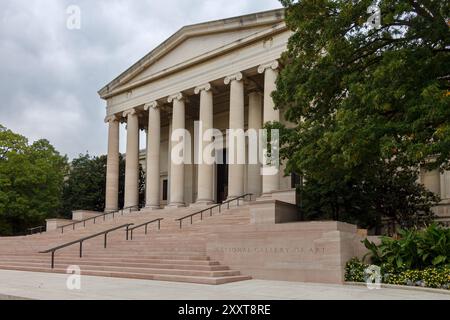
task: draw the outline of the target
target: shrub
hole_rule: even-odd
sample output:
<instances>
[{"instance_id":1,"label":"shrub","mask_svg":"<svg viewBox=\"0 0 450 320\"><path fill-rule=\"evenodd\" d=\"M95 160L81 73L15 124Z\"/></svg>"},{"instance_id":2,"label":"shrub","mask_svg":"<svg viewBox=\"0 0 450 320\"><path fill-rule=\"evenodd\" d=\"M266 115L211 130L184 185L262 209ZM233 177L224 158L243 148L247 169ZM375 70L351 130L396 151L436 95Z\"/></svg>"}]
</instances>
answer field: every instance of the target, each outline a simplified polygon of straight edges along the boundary
<instances>
[{"instance_id":1,"label":"shrub","mask_svg":"<svg viewBox=\"0 0 450 320\"><path fill-rule=\"evenodd\" d=\"M425 287L444 289L450 290L450 266L436 267L430 267L423 270L406 270L398 272L388 265L381 266L382 283L388 284ZM345 281L358 282L365 282L365 270L369 265L361 261L357 258L353 258L346 264Z\"/></svg>"},{"instance_id":2,"label":"shrub","mask_svg":"<svg viewBox=\"0 0 450 320\"><path fill-rule=\"evenodd\" d=\"M428 267L442 267L450 263L450 230L432 223L427 229L419 231L417 230L400 230L399 235L399 239L395 239L388 237L382 237L380 246L375 244L366 239L363 243L370 252L365 256L369 256L371 263L393 269L397 273L407 270L424 269Z\"/></svg>"},{"instance_id":3,"label":"shrub","mask_svg":"<svg viewBox=\"0 0 450 320\"><path fill-rule=\"evenodd\" d=\"M357 258L353 258L346 264L345 273L345 279L346 281L355 282L363 282L365 281L364 276L364 270L369 266L362 262Z\"/></svg>"}]
</instances>

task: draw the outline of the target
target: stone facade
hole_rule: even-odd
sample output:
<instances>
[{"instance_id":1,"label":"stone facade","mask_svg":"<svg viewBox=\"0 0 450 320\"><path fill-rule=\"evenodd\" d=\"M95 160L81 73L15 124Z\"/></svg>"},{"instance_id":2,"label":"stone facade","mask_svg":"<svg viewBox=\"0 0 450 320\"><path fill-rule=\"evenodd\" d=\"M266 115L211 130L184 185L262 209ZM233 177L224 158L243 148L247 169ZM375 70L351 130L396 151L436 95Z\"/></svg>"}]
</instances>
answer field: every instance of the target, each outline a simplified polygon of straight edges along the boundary
<instances>
[{"instance_id":1,"label":"stone facade","mask_svg":"<svg viewBox=\"0 0 450 320\"><path fill-rule=\"evenodd\" d=\"M108 162L106 211L118 210L118 129L121 122L127 123L125 198L125 207L137 206L138 202L139 130L146 130L148 147L145 154L145 166L147 178L146 207L152 209L187 206L194 204L207 205L222 200L219 190L218 180L226 180L222 197L232 198L247 193L270 196L272 192L291 188L291 176L285 177L281 171L276 175L261 177L259 165L230 164L223 173L215 164L176 164L169 160L173 143L169 143L172 132L177 129L187 129L194 138L194 121L202 121L202 131L214 128L224 133L228 129L261 129L265 121L282 121L279 110L275 110L271 96L280 66L278 60L285 49L290 33L285 26L283 9L185 27L100 91L100 96L107 101L107 114L106 121L109 125ZM221 147L227 151L229 147L226 143Z\"/></svg>"},{"instance_id":2,"label":"stone facade","mask_svg":"<svg viewBox=\"0 0 450 320\"><path fill-rule=\"evenodd\" d=\"M107 103L107 114L106 121L109 125L107 183L106 194L106 211L118 210L118 173L119 127L120 122L127 124L125 206L130 207L138 205L138 170L140 161L147 173L146 208L153 209L188 206L196 203L202 205L219 202L225 198L251 193L266 200L274 198L274 194L292 188L291 177L285 177L284 174L260 176L261 165L229 165L225 171L219 165L191 164L178 165L171 162L170 155L174 144L170 142L171 133L177 129L187 129L193 138L195 134L194 121L202 121L204 130L214 128L224 133L227 129L259 129L268 121L283 121L282 110L275 110L271 96L280 67L279 59L286 48L291 32L286 28L283 9L265 12L184 27L98 92ZM437 208L437 212L447 214L450 206L450 172L441 173L437 171L428 172L420 171L419 180L428 188L442 197L442 204ZM139 130L146 130L148 149L139 155ZM225 144L221 148L227 152L229 147Z\"/></svg>"}]
</instances>

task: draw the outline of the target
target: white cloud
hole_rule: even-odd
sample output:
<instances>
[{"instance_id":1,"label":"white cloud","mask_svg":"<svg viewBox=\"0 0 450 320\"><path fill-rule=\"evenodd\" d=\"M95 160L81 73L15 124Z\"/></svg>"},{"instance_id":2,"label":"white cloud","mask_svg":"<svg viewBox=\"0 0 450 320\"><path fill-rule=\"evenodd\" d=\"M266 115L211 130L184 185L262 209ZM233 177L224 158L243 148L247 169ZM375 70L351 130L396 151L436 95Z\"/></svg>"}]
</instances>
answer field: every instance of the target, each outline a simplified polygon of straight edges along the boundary
<instances>
[{"instance_id":1,"label":"white cloud","mask_svg":"<svg viewBox=\"0 0 450 320\"><path fill-rule=\"evenodd\" d=\"M240 1L218 0L167 0L163 1L143 0L3 0L0 15L0 110L0 123L32 139L45 138L51 141L59 151L72 157L89 150L91 154L102 154L106 152L107 127L103 122L106 104L96 95L99 89L180 28L185 25L272 9L280 7L278 0L254 0ZM71 31L66 28L66 7L72 4L79 5L81 9L82 29L78 31Z\"/></svg>"}]
</instances>

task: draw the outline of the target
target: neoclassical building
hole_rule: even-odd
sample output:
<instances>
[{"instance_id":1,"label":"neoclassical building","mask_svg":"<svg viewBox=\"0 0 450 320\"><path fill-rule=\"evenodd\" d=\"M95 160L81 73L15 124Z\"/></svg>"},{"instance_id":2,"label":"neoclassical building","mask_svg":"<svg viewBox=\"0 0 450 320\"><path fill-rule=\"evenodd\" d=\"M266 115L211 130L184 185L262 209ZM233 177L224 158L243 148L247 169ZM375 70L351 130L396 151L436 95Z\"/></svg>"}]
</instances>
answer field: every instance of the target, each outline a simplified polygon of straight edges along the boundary
<instances>
[{"instance_id":1,"label":"neoclassical building","mask_svg":"<svg viewBox=\"0 0 450 320\"><path fill-rule=\"evenodd\" d=\"M279 59L286 48L291 33L284 22L284 10L280 9L194 25L184 27L99 91L100 97L107 102L106 121L109 126L106 207L106 211L118 210L119 136L120 123L127 123L126 158L125 207L138 206L139 148L140 129L147 132L147 148L145 160L146 176L146 207L152 209L214 203L247 193L268 197L292 191L293 179L282 172L273 176L260 176L260 166L240 164L233 165L175 164L170 161L170 152L173 145L170 141L171 132L176 129L187 129L194 138L194 121L203 121L203 130L214 128L224 132L228 129L259 129L268 121L284 121L281 110L275 110L271 96L280 67ZM444 204L450 203L450 173L421 172L420 180L433 191L441 195ZM227 149L226 143L222 150L216 150L217 156L226 157Z\"/></svg>"}]
</instances>

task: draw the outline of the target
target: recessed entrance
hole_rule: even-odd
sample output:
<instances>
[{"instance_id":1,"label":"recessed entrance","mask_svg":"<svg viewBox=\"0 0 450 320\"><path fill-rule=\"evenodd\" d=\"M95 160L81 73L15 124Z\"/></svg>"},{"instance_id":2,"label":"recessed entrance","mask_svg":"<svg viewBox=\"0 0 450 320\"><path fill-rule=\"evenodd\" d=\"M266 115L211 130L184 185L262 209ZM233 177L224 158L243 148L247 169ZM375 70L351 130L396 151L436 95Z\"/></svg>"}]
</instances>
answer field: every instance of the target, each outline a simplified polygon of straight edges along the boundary
<instances>
[{"instance_id":1,"label":"recessed entrance","mask_svg":"<svg viewBox=\"0 0 450 320\"><path fill-rule=\"evenodd\" d=\"M217 163L217 180L216 178L217 184L216 188L217 192L217 203L221 203L227 199L228 197L228 170L227 157L227 153L226 149L221 149L223 150L217 150L217 159L220 159L222 164Z\"/></svg>"}]
</instances>

